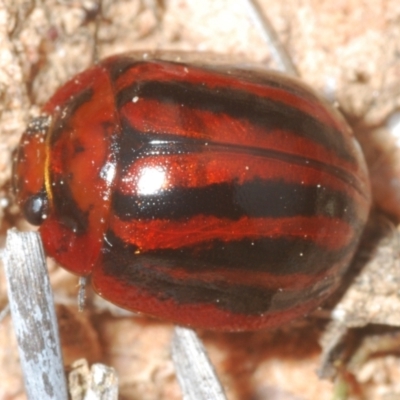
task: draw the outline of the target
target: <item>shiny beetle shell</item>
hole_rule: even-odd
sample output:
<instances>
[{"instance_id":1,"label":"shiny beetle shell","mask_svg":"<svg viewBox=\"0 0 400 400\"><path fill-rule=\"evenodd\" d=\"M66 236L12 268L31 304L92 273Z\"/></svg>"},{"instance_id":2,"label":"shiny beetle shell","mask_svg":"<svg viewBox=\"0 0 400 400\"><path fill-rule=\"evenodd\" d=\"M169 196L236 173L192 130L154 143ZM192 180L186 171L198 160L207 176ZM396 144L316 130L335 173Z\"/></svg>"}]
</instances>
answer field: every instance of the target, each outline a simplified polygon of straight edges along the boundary
<instances>
[{"instance_id":1,"label":"shiny beetle shell","mask_svg":"<svg viewBox=\"0 0 400 400\"><path fill-rule=\"evenodd\" d=\"M370 190L366 166L358 144L342 118L309 89L291 78L275 73L178 62L132 54L125 54L106 59L75 77L58 90L44 107L42 116L33 120L22 138L16 160L16 192L23 212L31 223L38 224L46 252L67 269L78 275L91 275L94 288L101 296L122 307L193 327L228 330L250 330L282 324L315 308L337 287L356 250L370 207Z\"/></svg>"}]
</instances>

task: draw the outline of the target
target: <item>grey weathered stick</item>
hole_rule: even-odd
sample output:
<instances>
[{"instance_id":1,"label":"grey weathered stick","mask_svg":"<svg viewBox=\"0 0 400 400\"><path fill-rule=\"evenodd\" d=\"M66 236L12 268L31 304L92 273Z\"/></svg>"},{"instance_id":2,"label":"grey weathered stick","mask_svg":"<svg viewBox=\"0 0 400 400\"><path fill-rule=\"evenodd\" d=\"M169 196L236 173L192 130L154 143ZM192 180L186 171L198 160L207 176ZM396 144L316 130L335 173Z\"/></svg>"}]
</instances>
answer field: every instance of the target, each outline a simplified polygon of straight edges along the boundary
<instances>
[{"instance_id":1,"label":"grey weathered stick","mask_svg":"<svg viewBox=\"0 0 400 400\"><path fill-rule=\"evenodd\" d=\"M30 400L55 399L60 400L68 399L67 388L60 346L58 329L51 288L49 281L44 254L39 234L35 232L22 233L12 228L8 233L6 243L6 251L3 257L8 287L8 295L12 319L18 342L21 364L23 371L27 395Z\"/></svg>"},{"instance_id":2,"label":"grey weathered stick","mask_svg":"<svg viewBox=\"0 0 400 400\"><path fill-rule=\"evenodd\" d=\"M184 400L226 400L226 397L212 365L201 342L193 330L180 327L175 327L175 331L172 343L172 356L176 371L178 380L182 390Z\"/></svg>"},{"instance_id":3,"label":"grey weathered stick","mask_svg":"<svg viewBox=\"0 0 400 400\"><path fill-rule=\"evenodd\" d=\"M299 76L298 71L286 49L282 44L276 32L265 14L256 0L245 0L249 10L250 16L266 42L267 42L274 60L277 63L280 70L294 76Z\"/></svg>"}]
</instances>

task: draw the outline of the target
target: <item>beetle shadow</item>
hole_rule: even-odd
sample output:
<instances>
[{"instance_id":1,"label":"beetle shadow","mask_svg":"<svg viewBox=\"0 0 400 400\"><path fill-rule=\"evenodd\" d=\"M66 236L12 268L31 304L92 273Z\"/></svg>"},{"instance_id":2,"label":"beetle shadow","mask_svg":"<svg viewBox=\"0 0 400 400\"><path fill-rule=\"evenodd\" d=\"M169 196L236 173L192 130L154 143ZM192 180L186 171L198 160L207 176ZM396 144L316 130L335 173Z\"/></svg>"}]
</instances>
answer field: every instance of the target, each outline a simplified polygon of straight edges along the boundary
<instances>
[{"instance_id":1,"label":"beetle shadow","mask_svg":"<svg viewBox=\"0 0 400 400\"><path fill-rule=\"evenodd\" d=\"M391 218L379 210L373 209L370 214L359 244L358 248L348 269L343 276L341 285L327 300L324 304L324 308L331 309L339 302L347 291L352 285L355 279L362 271L366 265L374 256L378 247L383 239L390 237L394 232L395 226L393 223Z\"/></svg>"},{"instance_id":2,"label":"beetle shadow","mask_svg":"<svg viewBox=\"0 0 400 400\"><path fill-rule=\"evenodd\" d=\"M297 399L296 383L291 386L290 378L285 378L287 370L289 377L297 367L309 363L311 367L305 372L304 382L308 382L307 373L311 372L315 376L310 379L317 379L314 373L319 358L320 350L318 343L319 338L322 333L325 323L321 321L302 320L294 322L280 329L235 333L205 332L200 334L207 348L218 348L217 353L223 353L224 362L213 362L214 366L218 364L217 371L223 378L221 383L227 390L228 399L232 392L234 398L253 400L259 400L267 398ZM212 362L214 352L210 351ZM278 382L282 380L282 385Z\"/></svg>"}]
</instances>

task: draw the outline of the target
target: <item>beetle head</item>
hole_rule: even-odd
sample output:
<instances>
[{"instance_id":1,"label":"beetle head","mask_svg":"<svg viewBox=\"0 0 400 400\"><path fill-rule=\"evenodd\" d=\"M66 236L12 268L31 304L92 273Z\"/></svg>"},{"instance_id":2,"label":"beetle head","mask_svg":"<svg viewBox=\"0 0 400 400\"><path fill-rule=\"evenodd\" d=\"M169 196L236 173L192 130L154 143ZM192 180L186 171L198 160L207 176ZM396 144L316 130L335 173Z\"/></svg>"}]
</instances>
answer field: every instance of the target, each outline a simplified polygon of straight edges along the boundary
<instances>
[{"instance_id":1,"label":"beetle head","mask_svg":"<svg viewBox=\"0 0 400 400\"><path fill-rule=\"evenodd\" d=\"M19 147L15 153L13 163L13 182L14 192L25 217L30 224L37 225L41 225L48 213L48 197L46 191L45 181L46 160L47 134L49 130L51 117L43 115L32 119L22 137Z\"/></svg>"}]
</instances>

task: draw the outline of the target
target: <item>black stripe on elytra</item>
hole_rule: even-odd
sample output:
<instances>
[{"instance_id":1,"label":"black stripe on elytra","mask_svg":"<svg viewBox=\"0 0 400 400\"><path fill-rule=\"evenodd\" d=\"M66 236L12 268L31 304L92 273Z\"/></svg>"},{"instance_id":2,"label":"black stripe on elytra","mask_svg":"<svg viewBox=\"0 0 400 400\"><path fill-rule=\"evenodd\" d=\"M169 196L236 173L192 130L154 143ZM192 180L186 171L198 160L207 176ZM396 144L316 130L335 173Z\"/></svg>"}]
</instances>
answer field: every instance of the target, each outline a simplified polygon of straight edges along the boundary
<instances>
[{"instance_id":1,"label":"black stripe on elytra","mask_svg":"<svg viewBox=\"0 0 400 400\"><path fill-rule=\"evenodd\" d=\"M120 136L118 141L119 145L119 151L118 162L123 171L129 169L136 160L144 156L146 154L140 154L148 148L151 141L151 136L144 133L138 131L130 127L129 122L125 118L121 118L121 127Z\"/></svg>"},{"instance_id":2,"label":"black stripe on elytra","mask_svg":"<svg viewBox=\"0 0 400 400\"><path fill-rule=\"evenodd\" d=\"M114 236L112 232L107 232L107 238L104 242L104 247L100 264L105 274L123 283L127 290L132 286L144 290L161 301L173 300L179 304L212 304L221 309L234 313L250 315L257 315L268 312L283 310L327 294L332 288L332 278L328 278L313 286L299 290L292 290L270 289L253 285L230 284L223 281L223 276L210 282L193 279L177 279L165 272L157 265L140 256L134 255L130 246L126 246L124 242Z\"/></svg>"},{"instance_id":3,"label":"black stripe on elytra","mask_svg":"<svg viewBox=\"0 0 400 400\"><path fill-rule=\"evenodd\" d=\"M267 86L285 91L286 91L308 101L319 102L322 100L311 90L306 88L305 85L296 79L288 76L278 71L265 70L261 69L231 67L223 65L219 66L207 66L203 68L226 76L232 79L240 79L241 81Z\"/></svg>"},{"instance_id":4,"label":"black stripe on elytra","mask_svg":"<svg viewBox=\"0 0 400 400\"><path fill-rule=\"evenodd\" d=\"M261 272L279 276L299 274L312 275L326 272L336 264L349 257L355 250L359 240L353 239L340 249L329 250L309 239L293 237L283 235L275 238L268 237L248 238L232 241L213 240L190 246L185 246L185 237L182 237L182 246L174 249L158 249L145 251L138 248L133 244L124 244L124 247L129 248L130 255L140 253L140 259L150 265L168 269L181 268L190 271L205 271L218 273L218 271L233 270L248 272ZM108 231L107 236L109 242L114 243L115 235L112 231ZM360 228L355 228L353 237L357 238Z\"/></svg>"},{"instance_id":5,"label":"black stripe on elytra","mask_svg":"<svg viewBox=\"0 0 400 400\"><path fill-rule=\"evenodd\" d=\"M312 91L308 89L300 82L276 71L266 70L258 68L251 68L242 67L226 63L219 64L206 64L199 62L178 62L159 58L156 54L149 53L145 61L143 59L143 53L139 53L128 56L121 56L112 60L112 63L105 64L109 72L111 80L115 81L121 77L128 70L148 64L161 65L175 65L182 68L188 67L197 71L206 71L214 75L226 76L230 79L237 79L245 83L250 83L267 86L289 92L293 94L309 101L320 101L320 98ZM186 53L182 53L181 59L184 59ZM175 51L172 57L177 53ZM140 80L140 75L137 79Z\"/></svg>"},{"instance_id":6,"label":"black stripe on elytra","mask_svg":"<svg viewBox=\"0 0 400 400\"><path fill-rule=\"evenodd\" d=\"M56 118L53 123L51 127L51 134L50 145L53 146L62 135L66 129L70 130L74 129L70 126L71 118L77 111L82 105L88 102L92 99L94 92L93 88L89 87L74 95L67 101L63 105L56 115Z\"/></svg>"},{"instance_id":7,"label":"black stripe on elytra","mask_svg":"<svg viewBox=\"0 0 400 400\"><path fill-rule=\"evenodd\" d=\"M58 221L70 230L78 235L85 234L88 230L89 222L88 217L89 211L83 211L76 202L72 193L70 186L73 180L73 176L67 177L63 175L58 175L52 174L51 178L52 186L52 197L53 195L52 203L53 211Z\"/></svg>"},{"instance_id":8,"label":"black stripe on elytra","mask_svg":"<svg viewBox=\"0 0 400 400\"><path fill-rule=\"evenodd\" d=\"M308 186L295 183L287 183L282 180L277 181L256 179L241 184L235 181L213 184L203 187L174 187L153 195L127 195L115 190L112 196L112 210L121 220L142 219L155 219L184 220L199 215L208 215L233 220L237 220L243 217L260 217L278 218L300 216L325 216L355 222L357 213L352 199L344 194L324 187Z\"/></svg>"},{"instance_id":9,"label":"black stripe on elytra","mask_svg":"<svg viewBox=\"0 0 400 400\"><path fill-rule=\"evenodd\" d=\"M122 107L136 96L140 98L157 100L159 103L174 104L179 106L184 105L194 109L207 111L217 114L225 114L234 119L243 119L252 124L262 127L266 133L278 130L290 131L294 134L308 139L336 153L338 157L355 164L355 159L346 147L342 134L333 127L322 123L311 115L300 110L270 98L262 97L244 91L221 87L209 89L206 85L193 84L186 82L172 82L143 81L136 82L117 93L116 100L118 107Z\"/></svg>"},{"instance_id":10,"label":"black stripe on elytra","mask_svg":"<svg viewBox=\"0 0 400 400\"><path fill-rule=\"evenodd\" d=\"M136 160L143 157L156 155L163 156L169 155L211 152L232 153L232 157L236 153L278 160L289 164L293 164L303 166L328 173L341 180L355 189L361 196L366 197L365 190L359 180L352 174L343 169L334 166L320 161L307 158L299 155L286 153L275 150L241 145L220 143L207 140L179 136L167 133L147 133L139 131L132 127L126 118L121 118L121 131L120 144L121 150L119 156L119 160L122 171L128 170Z\"/></svg>"}]
</instances>

